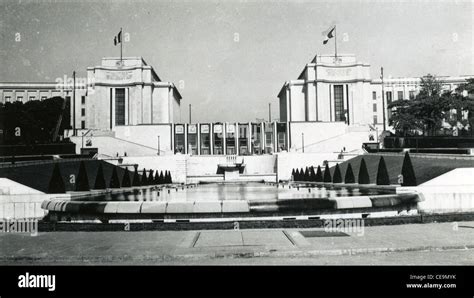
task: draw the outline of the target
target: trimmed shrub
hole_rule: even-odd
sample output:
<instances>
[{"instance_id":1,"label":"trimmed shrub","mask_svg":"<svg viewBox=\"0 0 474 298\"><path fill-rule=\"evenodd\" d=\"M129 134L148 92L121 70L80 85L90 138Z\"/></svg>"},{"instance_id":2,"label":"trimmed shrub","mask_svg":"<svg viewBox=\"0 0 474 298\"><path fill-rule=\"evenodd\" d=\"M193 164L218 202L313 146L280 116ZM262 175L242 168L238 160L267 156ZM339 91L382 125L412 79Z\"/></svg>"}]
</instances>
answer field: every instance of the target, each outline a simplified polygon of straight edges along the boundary
<instances>
[{"instance_id":1,"label":"trimmed shrub","mask_svg":"<svg viewBox=\"0 0 474 298\"><path fill-rule=\"evenodd\" d=\"M318 165L317 171L315 177L315 182L323 182L323 177L321 167Z\"/></svg>"},{"instance_id":2,"label":"trimmed shrub","mask_svg":"<svg viewBox=\"0 0 474 298\"><path fill-rule=\"evenodd\" d=\"M314 181L315 179L315 174L314 167L312 166L310 166L310 170L309 181Z\"/></svg>"},{"instance_id":3,"label":"trimmed shrub","mask_svg":"<svg viewBox=\"0 0 474 298\"><path fill-rule=\"evenodd\" d=\"M403 162L402 169L401 173L403 177L403 181L402 186L417 186L416 177L411 161L411 159L408 152L406 152L405 155Z\"/></svg>"},{"instance_id":4,"label":"trimmed shrub","mask_svg":"<svg viewBox=\"0 0 474 298\"><path fill-rule=\"evenodd\" d=\"M106 188L106 184L104 176L102 163L100 163L98 169L94 185L94 189L104 189Z\"/></svg>"},{"instance_id":5,"label":"trimmed shrub","mask_svg":"<svg viewBox=\"0 0 474 298\"><path fill-rule=\"evenodd\" d=\"M120 188L120 183L119 178L117 172L117 168L118 167L114 166L112 172L111 179L109 184L109 188Z\"/></svg>"},{"instance_id":6,"label":"trimmed shrub","mask_svg":"<svg viewBox=\"0 0 474 298\"><path fill-rule=\"evenodd\" d=\"M331 173L330 172L328 163L327 162L325 167L324 174L323 182L327 183L331 183L332 181Z\"/></svg>"},{"instance_id":7,"label":"trimmed shrub","mask_svg":"<svg viewBox=\"0 0 474 298\"><path fill-rule=\"evenodd\" d=\"M141 179L141 185L144 186L148 185L147 173L145 168L144 167L142 172Z\"/></svg>"},{"instance_id":8,"label":"trimmed shrub","mask_svg":"<svg viewBox=\"0 0 474 298\"><path fill-rule=\"evenodd\" d=\"M150 169L149 171L148 180L148 185L153 185L154 183L154 171Z\"/></svg>"},{"instance_id":9,"label":"trimmed shrub","mask_svg":"<svg viewBox=\"0 0 474 298\"><path fill-rule=\"evenodd\" d=\"M133 176L132 185L133 186L141 186L140 178L138 172L137 168L135 168Z\"/></svg>"},{"instance_id":10,"label":"trimmed shrub","mask_svg":"<svg viewBox=\"0 0 474 298\"><path fill-rule=\"evenodd\" d=\"M304 179L302 180L306 181L310 181L310 175L308 167L306 167L305 170L304 175Z\"/></svg>"},{"instance_id":11,"label":"trimmed shrub","mask_svg":"<svg viewBox=\"0 0 474 298\"><path fill-rule=\"evenodd\" d=\"M165 180L164 176L163 171L161 171L159 177L159 184L165 184Z\"/></svg>"},{"instance_id":12,"label":"trimmed shrub","mask_svg":"<svg viewBox=\"0 0 474 298\"><path fill-rule=\"evenodd\" d=\"M65 186L60 170L58 163L55 163L50 180L48 187L48 193L65 193Z\"/></svg>"},{"instance_id":13,"label":"trimmed shrub","mask_svg":"<svg viewBox=\"0 0 474 298\"><path fill-rule=\"evenodd\" d=\"M88 191L90 190L89 183L84 161L81 161L80 163L79 170L76 181L75 190L78 191Z\"/></svg>"},{"instance_id":14,"label":"trimmed shrub","mask_svg":"<svg viewBox=\"0 0 474 298\"><path fill-rule=\"evenodd\" d=\"M122 179L122 183L121 186L124 187L129 187L131 186L130 173L128 169L129 168L125 168L125 171Z\"/></svg>"},{"instance_id":15,"label":"trimmed shrub","mask_svg":"<svg viewBox=\"0 0 474 298\"><path fill-rule=\"evenodd\" d=\"M159 173L157 170L155 173L154 180L154 184L156 185L160 184L159 181Z\"/></svg>"},{"instance_id":16,"label":"trimmed shrub","mask_svg":"<svg viewBox=\"0 0 474 298\"><path fill-rule=\"evenodd\" d=\"M368 173L366 165L364 158L362 158L359 170L358 181L359 184L368 184L370 183L370 179Z\"/></svg>"},{"instance_id":17,"label":"trimmed shrub","mask_svg":"<svg viewBox=\"0 0 474 298\"><path fill-rule=\"evenodd\" d=\"M296 179L296 173L294 168L293 167L291 175L293 179L294 182Z\"/></svg>"},{"instance_id":18,"label":"trimmed shrub","mask_svg":"<svg viewBox=\"0 0 474 298\"><path fill-rule=\"evenodd\" d=\"M376 182L377 185L390 185L390 181L388 173L385 162L383 156L381 156L379 161L377 173Z\"/></svg>"},{"instance_id":19,"label":"trimmed shrub","mask_svg":"<svg viewBox=\"0 0 474 298\"><path fill-rule=\"evenodd\" d=\"M335 169L333 175L332 183L333 182L334 183L342 183L342 177L340 169L338 164L336 164Z\"/></svg>"},{"instance_id":20,"label":"trimmed shrub","mask_svg":"<svg viewBox=\"0 0 474 298\"><path fill-rule=\"evenodd\" d=\"M353 172L352 167L350 163L349 162L345 174L344 183L355 183L355 178Z\"/></svg>"},{"instance_id":21,"label":"trimmed shrub","mask_svg":"<svg viewBox=\"0 0 474 298\"><path fill-rule=\"evenodd\" d=\"M305 173L303 168L301 168L300 171L299 181L305 181Z\"/></svg>"},{"instance_id":22,"label":"trimmed shrub","mask_svg":"<svg viewBox=\"0 0 474 298\"><path fill-rule=\"evenodd\" d=\"M167 173L167 177L166 182L169 184L173 183L172 182L171 174L170 171L166 171Z\"/></svg>"}]
</instances>

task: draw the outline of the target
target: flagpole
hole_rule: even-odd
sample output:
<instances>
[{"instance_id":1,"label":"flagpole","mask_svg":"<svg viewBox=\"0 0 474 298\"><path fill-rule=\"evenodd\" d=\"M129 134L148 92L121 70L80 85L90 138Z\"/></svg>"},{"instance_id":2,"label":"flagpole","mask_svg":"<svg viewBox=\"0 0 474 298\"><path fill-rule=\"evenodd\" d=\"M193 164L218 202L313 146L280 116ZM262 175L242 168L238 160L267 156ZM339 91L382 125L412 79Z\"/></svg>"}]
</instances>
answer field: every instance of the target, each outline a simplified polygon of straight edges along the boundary
<instances>
[{"instance_id":1,"label":"flagpole","mask_svg":"<svg viewBox=\"0 0 474 298\"><path fill-rule=\"evenodd\" d=\"M336 24L334 28L335 38L335 59L337 59L337 35Z\"/></svg>"},{"instance_id":2,"label":"flagpole","mask_svg":"<svg viewBox=\"0 0 474 298\"><path fill-rule=\"evenodd\" d=\"M120 40L121 38L120 43L120 60L122 63L122 52L123 48L122 50L123 44L123 36L122 29L121 27L120 36Z\"/></svg>"}]
</instances>

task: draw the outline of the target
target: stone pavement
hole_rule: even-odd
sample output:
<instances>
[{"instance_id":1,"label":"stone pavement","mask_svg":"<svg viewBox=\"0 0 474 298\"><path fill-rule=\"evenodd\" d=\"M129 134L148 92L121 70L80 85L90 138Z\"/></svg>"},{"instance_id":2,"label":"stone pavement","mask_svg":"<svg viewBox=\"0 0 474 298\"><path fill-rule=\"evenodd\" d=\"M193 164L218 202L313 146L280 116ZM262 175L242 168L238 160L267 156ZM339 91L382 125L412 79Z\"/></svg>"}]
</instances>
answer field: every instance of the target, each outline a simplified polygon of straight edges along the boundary
<instances>
[{"instance_id":1,"label":"stone pavement","mask_svg":"<svg viewBox=\"0 0 474 298\"><path fill-rule=\"evenodd\" d=\"M384 264L417 264L421 265L448 264L474 265L474 222L458 222L364 227L363 230L328 233L322 229L288 229L238 230L174 231L112 232L45 232L37 235L0 233L0 265L31 264L39 265L122 264L152 265L169 264L178 265L197 264L201 265L232 264L287 265L326 264L351 265Z\"/></svg>"}]
</instances>

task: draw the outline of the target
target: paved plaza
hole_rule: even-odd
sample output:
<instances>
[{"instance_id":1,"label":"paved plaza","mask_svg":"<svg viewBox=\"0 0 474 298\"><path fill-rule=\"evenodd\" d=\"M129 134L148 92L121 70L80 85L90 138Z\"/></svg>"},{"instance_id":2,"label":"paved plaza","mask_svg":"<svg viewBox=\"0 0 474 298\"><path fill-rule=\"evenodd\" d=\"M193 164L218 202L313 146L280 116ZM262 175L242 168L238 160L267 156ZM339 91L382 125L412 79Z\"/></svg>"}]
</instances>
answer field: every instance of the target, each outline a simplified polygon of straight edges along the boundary
<instances>
[{"instance_id":1,"label":"paved plaza","mask_svg":"<svg viewBox=\"0 0 474 298\"><path fill-rule=\"evenodd\" d=\"M36 235L0 233L0 265L87 265L91 264L138 265L226 265L230 264L243 265L388 265L436 265L465 265L474 265L474 222L457 222L366 227L362 230L343 233L338 231L329 233L323 229L286 229L181 231L121 232L42 232Z\"/></svg>"}]
</instances>

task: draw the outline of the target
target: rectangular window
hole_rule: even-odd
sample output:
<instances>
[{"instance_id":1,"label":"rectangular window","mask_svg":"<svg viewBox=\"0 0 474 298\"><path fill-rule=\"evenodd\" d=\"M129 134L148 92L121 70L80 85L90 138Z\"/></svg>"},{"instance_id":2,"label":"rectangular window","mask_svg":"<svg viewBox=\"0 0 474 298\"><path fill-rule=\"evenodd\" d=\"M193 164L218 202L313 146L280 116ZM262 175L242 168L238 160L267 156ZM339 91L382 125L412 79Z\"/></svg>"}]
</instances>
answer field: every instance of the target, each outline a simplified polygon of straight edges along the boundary
<instances>
[{"instance_id":1,"label":"rectangular window","mask_svg":"<svg viewBox=\"0 0 474 298\"><path fill-rule=\"evenodd\" d=\"M386 94L386 101L387 103L391 103L392 101L392 93L391 91L387 91Z\"/></svg>"},{"instance_id":2,"label":"rectangular window","mask_svg":"<svg viewBox=\"0 0 474 298\"><path fill-rule=\"evenodd\" d=\"M397 99L399 100L403 100L403 91L398 91L397 95Z\"/></svg>"},{"instance_id":3,"label":"rectangular window","mask_svg":"<svg viewBox=\"0 0 474 298\"><path fill-rule=\"evenodd\" d=\"M286 137L286 123L277 123L277 137L278 141L277 146L277 150L278 152L282 151L287 150Z\"/></svg>"},{"instance_id":4,"label":"rectangular window","mask_svg":"<svg viewBox=\"0 0 474 298\"><path fill-rule=\"evenodd\" d=\"M376 100L376 95L377 97L376 92L377 91L373 91L372 94L373 101L374 100Z\"/></svg>"},{"instance_id":5,"label":"rectangular window","mask_svg":"<svg viewBox=\"0 0 474 298\"><path fill-rule=\"evenodd\" d=\"M216 155L220 155L224 154L223 143L224 133L224 129L223 124L219 123L217 123L213 125L213 142L214 140L213 149L213 154Z\"/></svg>"},{"instance_id":6,"label":"rectangular window","mask_svg":"<svg viewBox=\"0 0 474 298\"><path fill-rule=\"evenodd\" d=\"M249 153L248 146L248 125L246 124L239 124L239 141L238 139L239 147L239 154L242 155L246 155Z\"/></svg>"},{"instance_id":7,"label":"rectangular window","mask_svg":"<svg viewBox=\"0 0 474 298\"><path fill-rule=\"evenodd\" d=\"M125 89L123 88L116 88L115 91L115 125L125 125Z\"/></svg>"},{"instance_id":8,"label":"rectangular window","mask_svg":"<svg viewBox=\"0 0 474 298\"><path fill-rule=\"evenodd\" d=\"M84 106L85 102L85 96L83 96L85 95L81 96L81 104L83 104Z\"/></svg>"},{"instance_id":9,"label":"rectangular window","mask_svg":"<svg viewBox=\"0 0 474 298\"><path fill-rule=\"evenodd\" d=\"M42 100L46 100L48 98L46 96L42 96L41 99Z\"/></svg>"},{"instance_id":10,"label":"rectangular window","mask_svg":"<svg viewBox=\"0 0 474 298\"><path fill-rule=\"evenodd\" d=\"M81 116L85 116L85 108L82 108L81 111Z\"/></svg>"},{"instance_id":11,"label":"rectangular window","mask_svg":"<svg viewBox=\"0 0 474 298\"><path fill-rule=\"evenodd\" d=\"M17 96L17 101L23 101L23 96Z\"/></svg>"},{"instance_id":12,"label":"rectangular window","mask_svg":"<svg viewBox=\"0 0 474 298\"><path fill-rule=\"evenodd\" d=\"M345 121L344 109L343 98L343 85L334 85L334 97L335 117L335 121Z\"/></svg>"},{"instance_id":13,"label":"rectangular window","mask_svg":"<svg viewBox=\"0 0 474 298\"><path fill-rule=\"evenodd\" d=\"M374 103L373 106L373 112L377 112L377 104Z\"/></svg>"},{"instance_id":14,"label":"rectangular window","mask_svg":"<svg viewBox=\"0 0 474 298\"><path fill-rule=\"evenodd\" d=\"M5 96L5 102L10 102L11 100L11 96Z\"/></svg>"},{"instance_id":15,"label":"rectangular window","mask_svg":"<svg viewBox=\"0 0 474 298\"><path fill-rule=\"evenodd\" d=\"M373 116L373 124L378 124L378 121L377 116Z\"/></svg>"},{"instance_id":16,"label":"rectangular window","mask_svg":"<svg viewBox=\"0 0 474 298\"><path fill-rule=\"evenodd\" d=\"M409 99L414 99L415 97L415 91L409 91Z\"/></svg>"},{"instance_id":17,"label":"rectangular window","mask_svg":"<svg viewBox=\"0 0 474 298\"><path fill-rule=\"evenodd\" d=\"M202 155L206 155L210 154L210 128L208 124L201 124L200 127L200 142L201 142L200 146L201 146L200 150L200 154Z\"/></svg>"},{"instance_id":18,"label":"rectangular window","mask_svg":"<svg viewBox=\"0 0 474 298\"><path fill-rule=\"evenodd\" d=\"M175 153L180 153L184 154L185 152L185 136L184 125L177 125L179 124L175 125L175 142L174 140L175 146Z\"/></svg>"},{"instance_id":19,"label":"rectangular window","mask_svg":"<svg viewBox=\"0 0 474 298\"><path fill-rule=\"evenodd\" d=\"M81 129L85 129L85 122L83 119L81 122Z\"/></svg>"},{"instance_id":20,"label":"rectangular window","mask_svg":"<svg viewBox=\"0 0 474 298\"><path fill-rule=\"evenodd\" d=\"M30 96L29 99L31 101L35 100L36 97L34 96Z\"/></svg>"}]
</instances>

